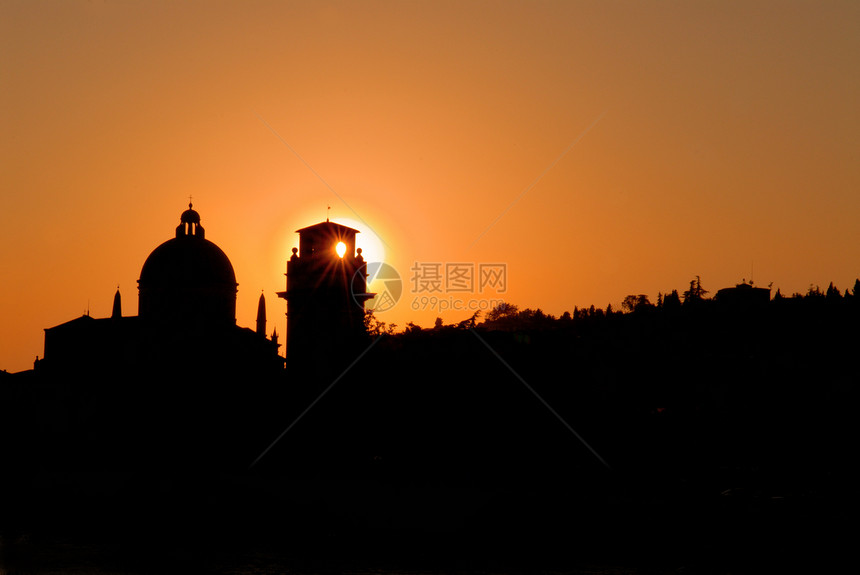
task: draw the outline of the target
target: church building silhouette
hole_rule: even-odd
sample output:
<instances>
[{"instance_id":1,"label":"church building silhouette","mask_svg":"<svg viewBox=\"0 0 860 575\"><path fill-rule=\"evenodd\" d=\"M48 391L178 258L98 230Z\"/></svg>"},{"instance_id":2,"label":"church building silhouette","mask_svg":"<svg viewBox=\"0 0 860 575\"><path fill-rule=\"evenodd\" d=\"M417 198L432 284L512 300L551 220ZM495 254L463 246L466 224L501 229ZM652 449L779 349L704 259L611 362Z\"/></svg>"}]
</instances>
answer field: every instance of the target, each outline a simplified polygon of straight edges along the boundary
<instances>
[{"instance_id":1,"label":"church building silhouette","mask_svg":"<svg viewBox=\"0 0 860 575\"><path fill-rule=\"evenodd\" d=\"M33 369L4 377L3 394L15 396L14 405L33 407L8 413L2 428L10 436L21 436L21 464L38 455L53 466L122 468L164 464L197 469L214 465L245 466L275 437L286 413L305 400L303 393L312 393L318 383L334 379L370 343L364 325L364 303L375 295L367 292L365 262L355 243L357 230L327 220L299 230L299 244L287 263L286 290L277 294L287 301L287 359L279 354L278 331L266 334L266 300L260 295L255 328L237 326L236 307L238 284L234 268L224 251L207 238L199 214L189 202L172 237L156 247L145 260L140 271L138 315L124 315L119 287L115 294L110 317L96 318L87 314L45 329L44 356L36 361Z\"/></svg>"},{"instance_id":2,"label":"church building silhouette","mask_svg":"<svg viewBox=\"0 0 860 575\"><path fill-rule=\"evenodd\" d=\"M65 323L46 329L44 358L36 363L36 371L49 376L73 376L100 377L109 373L115 378L148 374L162 379L198 379L203 376L221 378L243 376L271 377L277 374L282 367L276 331L269 339L259 328L265 325L265 302L259 303L264 317L257 317L257 330L239 327L236 322L237 281L233 267L228 257L217 245L205 238L200 216L189 202L189 208L182 213L174 237L155 248L143 263L139 281L139 315L123 317L119 288L115 296L111 317L96 319L87 314Z\"/></svg>"}]
</instances>

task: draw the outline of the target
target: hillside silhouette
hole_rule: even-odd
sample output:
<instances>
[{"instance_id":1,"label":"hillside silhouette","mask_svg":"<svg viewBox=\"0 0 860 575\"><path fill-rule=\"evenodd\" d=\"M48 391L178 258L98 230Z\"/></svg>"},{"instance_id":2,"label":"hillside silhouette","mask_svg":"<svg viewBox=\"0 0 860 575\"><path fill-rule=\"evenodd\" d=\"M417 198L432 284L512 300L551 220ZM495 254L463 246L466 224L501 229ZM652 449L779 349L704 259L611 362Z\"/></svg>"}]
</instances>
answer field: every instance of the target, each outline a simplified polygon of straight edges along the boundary
<instances>
[{"instance_id":1,"label":"hillside silhouette","mask_svg":"<svg viewBox=\"0 0 860 575\"><path fill-rule=\"evenodd\" d=\"M202 562L215 547L245 549L266 544L308 561L379 561L381 557L430 565L457 557L519 565L584 561L761 567L838 557L852 532L836 528L840 517L857 511L853 449L857 436L857 358L860 280L843 293L832 286L786 297L746 298L747 283L709 299L697 277L683 294L626 297L621 309L577 309L558 317L508 304L456 324L427 329L411 324L399 334L368 313L363 351L334 378L209 369L162 373L115 373L74 380L51 378L42 373L1 374L4 445L4 532L52 537L106 537L130 554L128 540L158 544L171 562L176 548L204 549L194 559Z\"/></svg>"}]
</instances>

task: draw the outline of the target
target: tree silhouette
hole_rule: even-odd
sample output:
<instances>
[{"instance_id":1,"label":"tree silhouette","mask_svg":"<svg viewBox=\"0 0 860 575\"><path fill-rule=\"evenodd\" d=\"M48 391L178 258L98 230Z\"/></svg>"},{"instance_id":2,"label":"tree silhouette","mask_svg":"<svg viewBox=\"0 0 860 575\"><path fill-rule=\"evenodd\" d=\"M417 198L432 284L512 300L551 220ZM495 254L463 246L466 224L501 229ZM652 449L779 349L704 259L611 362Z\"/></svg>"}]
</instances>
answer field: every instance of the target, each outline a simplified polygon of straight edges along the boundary
<instances>
[{"instance_id":1,"label":"tree silhouette","mask_svg":"<svg viewBox=\"0 0 860 575\"><path fill-rule=\"evenodd\" d=\"M409 323L408 321L404 330L404 333L411 333L423 331L420 325L415 324L415 323L410 321Z\"/></svg>"},{"instance_id":2,"label":"tree silhouette","mask_svg":"<svg viewBox=\"0 0 860 575\"><path fill-rule=\"evenodd\" d=\"M364 327L367 334L375 337L380 335L393 333L396 328L396 324L387 325L386 322L381 321L376 318L372 309L366 309L364 316Z\"/></svg>"},{"instance_id":3,"label":"tree silhouette","mask_svg":"<svg viewBox=\"0 0 860 575\"><path fill-rule=\"evenodd\" d=\"M832 302L841 300L842 296L839 290L834 286L833 282L830 282L825 295L826 300Z\"/></svg>"},{"instance_id":4,"label":"tree silhouette","mask_svg":"<svg viewBox=\"0 0 860 575\"><path fill-rule=\"evenodd\" d=\"M681 308L681 301L680 296L677 290L672 290L672 292L664 296L663 303L663 309L668 310L675 310Z\"/></svg>"},{"instance_id":5,"label":"tree silhouette","mask_svg":"<svg viewBox=\"0 0 860 575\"><path fill-rule=\"evenodd\" d=\"M458 329L471 329L475 327L477 320L481 313L481 310L477 311L468 318L458 323L457 326Z\"/></svg>"},{"instance_id":6,"label":"tree silhouette","mask_svg":"<svg viewBox=\"0 0 860 575\"><path fill-rule=\"evenodd\" d=\"M643 294L636 295L627 295L622 302L622 310L629 313L640 311L653 307L647 295Z\"/></svg>"},{"instance_id":7,"label":"tree silhouette","mask_svg":"<svg viewBox=\"0 0 860 575\"><path fill-rule=\"evenodd\" d=\"M503 318L515 316L518 312L518 306L506 302L502 302L494 307L486 314L486 322L493 322Z\"/></svg>"},{"instance_id":8,"label":"tree silhouette","mask_svg":"<svg viewBox=\"0 0 860 575\"><path fill-rule=\"evenodd\" d=\"M690 281L690 288L684 292L683 296L685 304L693 302L698 302L704 299L704 296L709 292L701 286L700 276L697 275L694 279Z\"/></svg>"}]
</instances>

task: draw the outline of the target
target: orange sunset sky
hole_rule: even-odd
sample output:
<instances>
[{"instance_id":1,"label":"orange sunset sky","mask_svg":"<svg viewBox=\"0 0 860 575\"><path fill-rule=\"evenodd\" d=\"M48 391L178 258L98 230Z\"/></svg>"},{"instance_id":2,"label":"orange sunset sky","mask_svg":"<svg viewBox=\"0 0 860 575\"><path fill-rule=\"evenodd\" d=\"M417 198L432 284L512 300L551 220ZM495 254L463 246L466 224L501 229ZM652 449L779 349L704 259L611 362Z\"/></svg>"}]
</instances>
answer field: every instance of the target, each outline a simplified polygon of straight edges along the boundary
<instances>
[{"instance_id":1,"label":"orange sunset sky","mask_svg":"<svg viewBox=\"0 0 860 575\"><path fill-rule=\"evenodd\" d=\"M430 326L438 314L448 323L468 318L470 311L415 310L410 269L414 262L506 263L508 288L502 299L558 315L577 306L618 307L626 294L683 290L696 274L711 293L747 278L790 294L817 284L849 288L860 274L860 5L855 1L582 2L578 1L207 2L1 1L0 6L0 250L0 369L23 371L43 352L43 329L84 314L107 317L118 284L126 316L137 314L137 279L147 254L171 237L191 194L207 235L230 256L239 282L237 323L252 328L260 290L267 294L269 329L285 330L284 270L299 228L330 218L362 228L358 243L373 260L372 229L405 284L397 307L378 316L382 321Z\"/></svg>"}]
</instances>

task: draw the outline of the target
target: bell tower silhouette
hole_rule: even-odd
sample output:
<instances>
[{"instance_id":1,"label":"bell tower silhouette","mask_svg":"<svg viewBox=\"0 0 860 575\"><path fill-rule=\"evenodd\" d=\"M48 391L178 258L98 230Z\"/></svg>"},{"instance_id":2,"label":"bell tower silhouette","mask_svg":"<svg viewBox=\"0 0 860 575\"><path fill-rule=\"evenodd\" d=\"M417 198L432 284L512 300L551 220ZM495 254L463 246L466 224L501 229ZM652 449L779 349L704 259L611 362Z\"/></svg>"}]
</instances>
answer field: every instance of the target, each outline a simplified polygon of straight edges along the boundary
<instances>
[{"instance_id":1,"label":"bell tower silhouette","mask_svg":"<svg viewBox=\"0 0 860 575\"><path fill-rule=\"evenodd\" d=\"M287 264L286 291L276 294L287 301L287 360L290 370L324 372L341 363L340 359L349 360L354 358L353 350L360 346L366 335L364 325L364 305L366 300L373 298L375 294L366 293L366 270L361 248L354 248L358 230L326 220L320 223L297 230L299 237L299 248L292 247L292 255Z\"/></svg>"}]
</instances>

